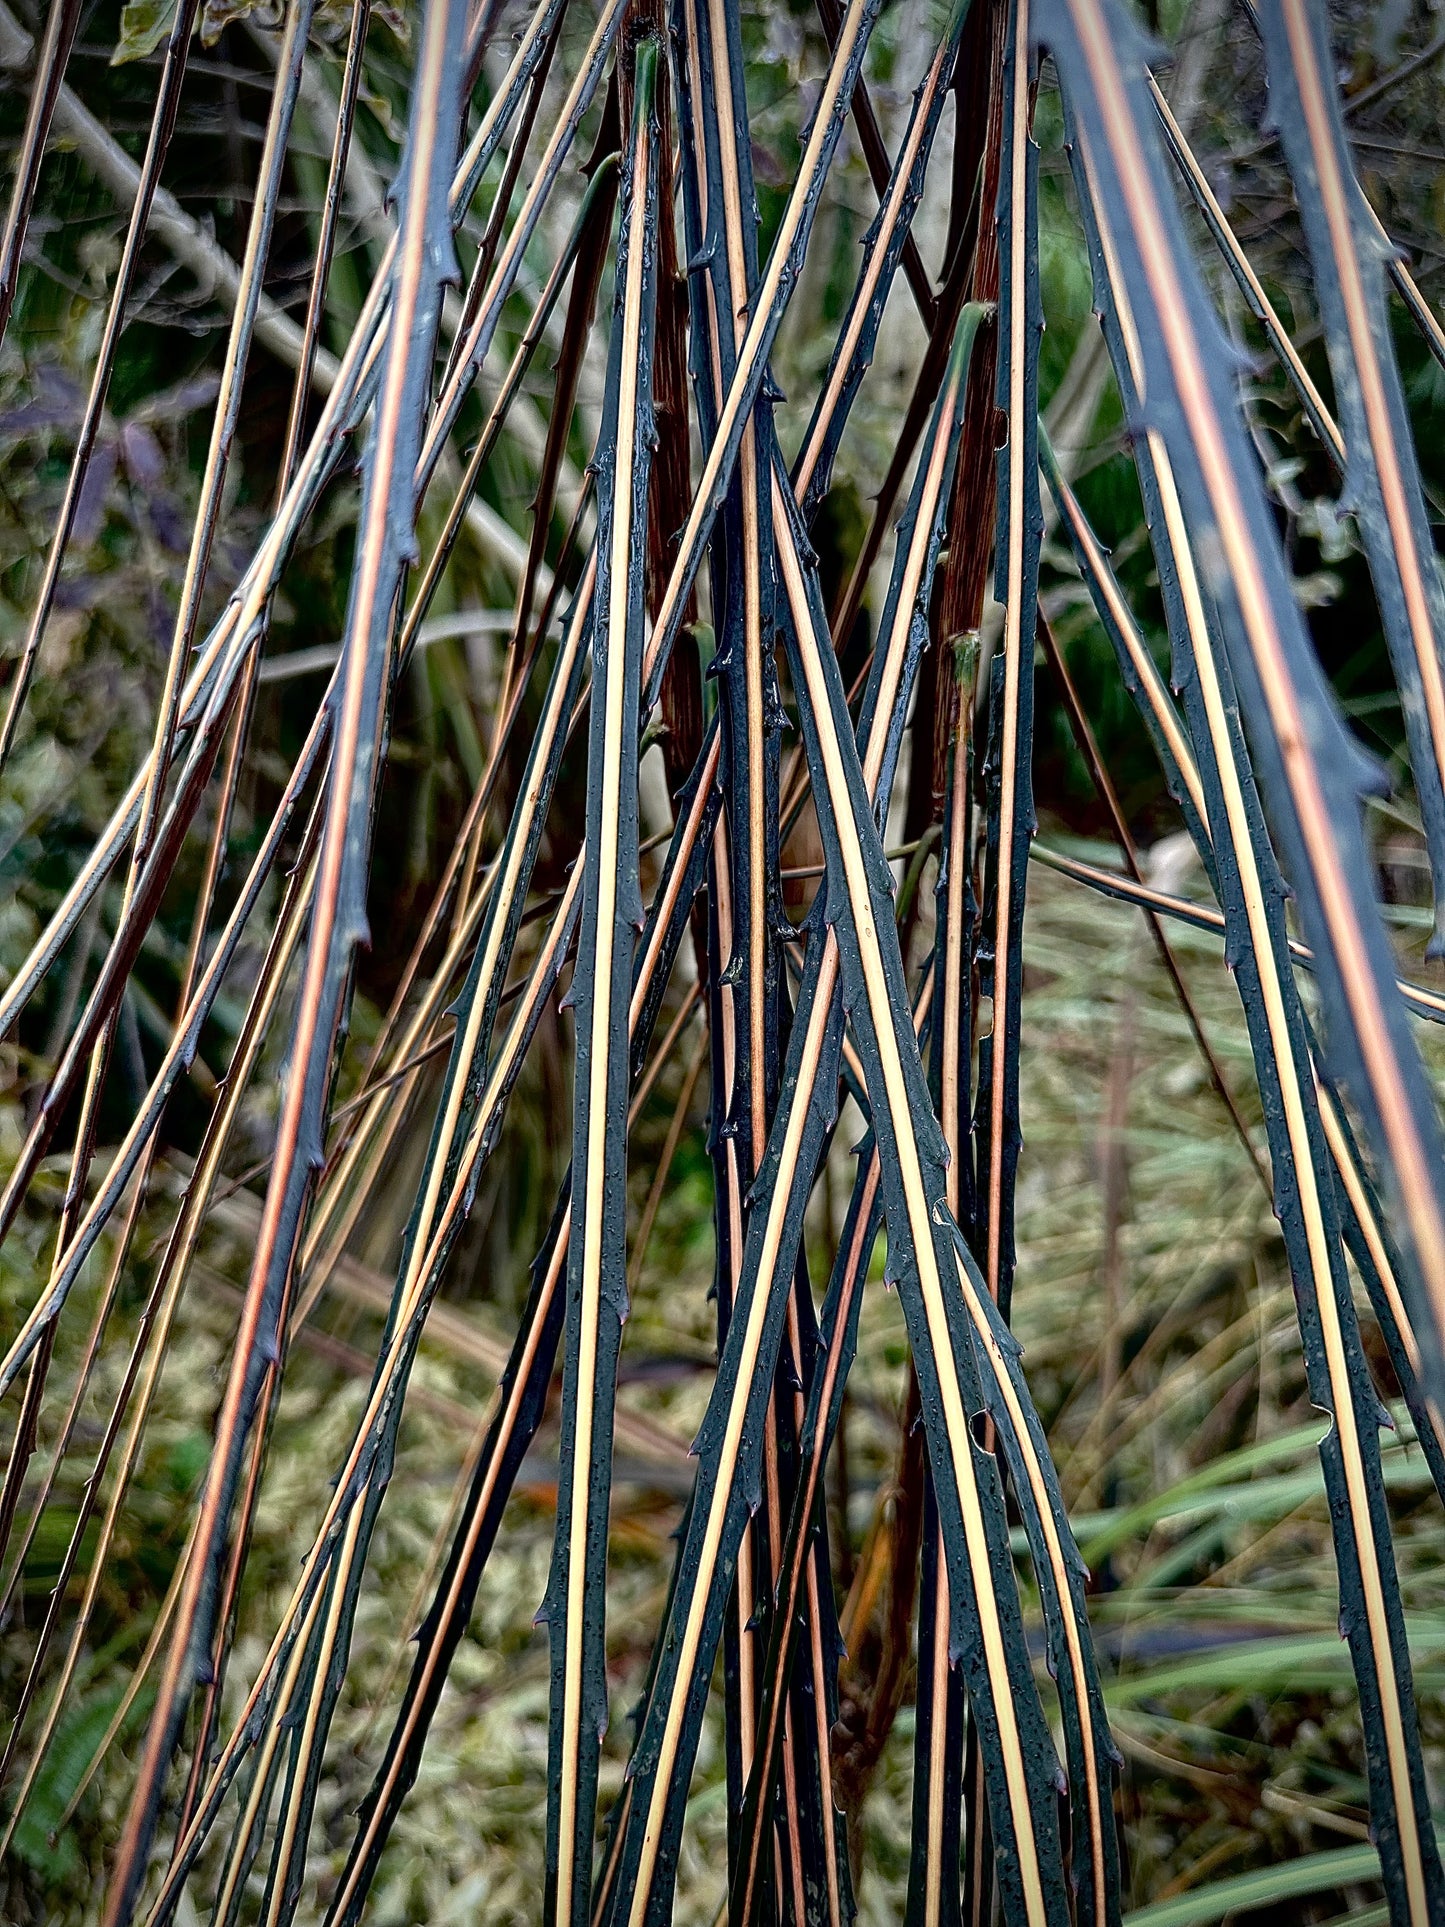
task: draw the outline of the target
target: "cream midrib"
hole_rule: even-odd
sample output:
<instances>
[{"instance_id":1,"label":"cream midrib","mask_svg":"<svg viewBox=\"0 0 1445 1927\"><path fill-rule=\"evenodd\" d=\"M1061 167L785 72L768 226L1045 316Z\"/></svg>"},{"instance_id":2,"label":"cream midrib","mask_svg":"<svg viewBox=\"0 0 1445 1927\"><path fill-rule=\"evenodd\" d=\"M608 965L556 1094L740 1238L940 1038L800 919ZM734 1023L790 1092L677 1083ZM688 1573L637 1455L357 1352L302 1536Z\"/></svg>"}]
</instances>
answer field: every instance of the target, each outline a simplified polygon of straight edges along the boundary
<instances>
[{"instance_id":1,"label":"cream midrib","mask_svg":"<svg viewBox=\"0 0 1445 1927\"><path fill-rule=\"evenodd\" d=\"M587 1162L570 1500L556 1900L558 1922L571 1918L577 1823L576 1796L580 1759L583 1683L581 1677L586 1616L580 1598L588 1579L586 1550L590 1512L590 1484L595 1450L595 1386L599 1335L604 1188L598 1179L605 1165L609 1110L611 1003L620 839L627 685L626 664L631 579L632 519L639 372L638 353L649 195L639 189L650 169L650 130L644 129L637 142L633 162L633 197L624 304L624 351L621 362L608 613L601 817L596 857L597 897L590 1016Z\"/></svg>"}]
</instances>

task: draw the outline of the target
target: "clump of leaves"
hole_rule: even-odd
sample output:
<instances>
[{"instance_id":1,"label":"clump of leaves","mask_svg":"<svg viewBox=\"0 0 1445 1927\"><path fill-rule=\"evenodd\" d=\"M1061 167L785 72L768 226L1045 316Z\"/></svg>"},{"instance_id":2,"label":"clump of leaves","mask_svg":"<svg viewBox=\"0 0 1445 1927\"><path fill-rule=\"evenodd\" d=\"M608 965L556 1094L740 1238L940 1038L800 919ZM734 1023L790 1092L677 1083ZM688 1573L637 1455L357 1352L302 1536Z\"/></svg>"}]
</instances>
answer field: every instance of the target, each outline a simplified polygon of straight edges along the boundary
<instances>
[{"instance_id":1,"label":"clump of leaves","mask_svg":"<svg viewBox=\"0 0 1445 1927\"><path fill-rule=\"evenodd\" d=\"M1187 59L1167 100L1121 0L960 0L947 15L820 0L818 33L723 6L427 4L412 21L177 5L119 16L115 88L156 77L138 161L72 92L80 9L61 0L21 57L36 64L0 261L12 356L0 442L28 510L7 535L13 631L0 749L14 898L0 1024L7 1046L0 1614L11 1616L6 1836L19 1910L95 1881L99 1918L359 1919L369 1901L435 1912L426 1875L400 1856L442 1749L491 1788L460 1908L558 1922L847 1921L876 1894L914 1921L1181 1922L1359 1893L1421 1927L1445 1911L1430 1792L1441 1625L1433 1508L1445 1492L1445 1217L1431 1025L1445 1005L1391 941L1382 887L1417 858L1434 952L1445 869L1445 610L1392 299L1445 367L1445 337L1355 175L1326 23L1301 0L1249 9L1310 273L1325 366L1311 369L1190 142ZM1363 810L1383 790L1321 666L1290 557L1300 535L1368 573L1411 786L1383 867ZM161 186L199 73L196 37L265 52L213 76L266 102L264 131L225 195L233 252ZM120 229L75 250L104 294L66 345L42 194L53 131L131 200ZM224 291L225 338L161 384L140 376L157 246ZM1093 673L1158 765L1147 811L1175 832L1145 853L1056 630L1099 624ZM1214 298L1259 334L1331 486L1307 497L1269 442L1273 376L1247 382ZM1110 845L1036 844L1035 773L1062 728ZM1070 1269L1080 1131L1058 1084L1094 1051L1099 1261ZM1133 519L1145 581L1089 522L1091 437ZM1160 968L1144 998L1099 993L1145 974L1138 949L1078 971L1135 908ZM1057 903L1080 885L1122 907L1059 934ZM1045 282L1075 345L1044 384ZM1063 1123L1022 1152L1026 1103ZM1154 1170L1128 1129L1143 1088Z\"/></svg>"}]
</instances>

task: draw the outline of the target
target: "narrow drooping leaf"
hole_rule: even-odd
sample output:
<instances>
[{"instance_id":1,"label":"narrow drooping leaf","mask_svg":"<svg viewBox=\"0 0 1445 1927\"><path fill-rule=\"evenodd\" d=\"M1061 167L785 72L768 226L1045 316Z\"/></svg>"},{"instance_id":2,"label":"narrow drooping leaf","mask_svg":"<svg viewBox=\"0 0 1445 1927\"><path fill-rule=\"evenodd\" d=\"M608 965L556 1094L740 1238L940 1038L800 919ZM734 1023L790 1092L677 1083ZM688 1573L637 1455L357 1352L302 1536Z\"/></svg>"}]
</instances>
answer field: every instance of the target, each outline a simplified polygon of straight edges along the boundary
<instances>
[{"instance_id":1,"label":"narrow drooping leaf","mask_svg":"<svg viewBox=\"0 0 1445 1927\"><path fill-rule=\"evenodd\" d=\"M1021 1920L1062 1919L1067 1908L1053 1792L1057 1766L1027 1661L1014 1579L1001 1555L1002 1503L993 1459L978 1446L969 1421L985 1408L965 1305L963 1248L946 1206L945 1151L932 1113L919 1054L901 990L902 965L892 921L877 912L892 890L861 766L838 724L846 715L839 673L819 605L816 578L803 573L788 497L775 482L775 527L792 622L787 635L829 871L828 905L879 1143L890 1258L910 1332L950 1568L954 1642L961 1648L984 1753L1001 1894Z\"/></svg>"},{"instance_id":2,"label":"narrow drooping leaf","mask_svg":"<svg viewBox=\"0 0 1445 1927\"><path fill-rule=\"evenodd\" d=\"M463 9L451 0L434 0L427 13L414 90L405 203L399 234L391 332L368 454L357 573L354 579L319 873L292 1045L293 1073L283 1102L267 1202L202 1504L201 1519L177 1613L177 1634L161 1682L107 1906L108 1927L128 1919L142 1877L171 1756L194 1684L208 1657L217 1572L255 1397L276 1345L281 1303L316 1165L335 1039L349 992L352 950L365 933L366 876L378 745L386 701L393 604L413 546L414 478L444 282L455 272L446 200L460 128Z\"/></svg>"},{"instance_id":3,"label":"narrow drooping leaf","mask_svg":"<svg viewBox=\"0 0 1445 1927\"><path fill-rule=\"evenodd\" d=\"M948 1586L939 1533L937 1507L930 1482L926 1487L918 1630L918 1659L910 1879L905 1920L908 1927L958 1927L962 1917L959 1875L964 1784L965 1702L960 1671L950 1663Z\"/></svg>"},{"instance_id":4,"label":"narrow drooping leaf","mask_svg":"<svg viewBox=\"0 0 1445 1927\"><path fill-rule=\"evenodd\" d=\"M1012 9L1004 64L1003 143L998 206L1000 285L997 405L1008 423L1008 439L998 456L998 509L995 543L995 596L1004 606L1004 629L990 674L990 743L985 774L990 793L987 858L979 946L981 994L992 997L992 1030L980 1045L975 1127L979 1142L978 1237L981 1267L995 1302L1008 1314L1013 1266L1013 1197L1020 1143L1018 1092L1022 981L1022 935L1029 841L1034 831L1032 772L1034 626L1042 520L1038 489L1037 441L1038 345L1042 330L1037 257L1037 149L1031 135L1030 0L1020 0Z\"/></svg>"},{"instance_id":5,"label":"narrow drooping leaf","mask_svg":"<svg viewBox=\"0 0 1445 1927\"><path fill-rule=\"evenodd\" d=\"M1148 522L1160 564L1174 657L1206 801L1216 884L1225 918L1230 958L1245 1009L1271 1146L1275 1199L1292 1275L1311 1397L1334 1421L1320 1447L1339 1569L1342 1631L1349 1642L1359 1690L1374 1825L1396 1918L1423 1923L1437 1907L1444 1885L1428 1806L1406 1639L1379 1459L1378 1427L1384 1415L1369 1379L1345 1266L1329 1153L1319 1114L1304 1017L1289 964L1284 921L1284 886L1274 861L1238 721L1231 667L1221 640L1219 587L1202 573L1188 533L1171 449L1163 432L1146 430L1135 453ZM1150 368L1131 288L1116 269L1124 246L1115 208L1098 188L1096 135L1076 126L1073 156L1095 257L1096 286L1116 373L1131 420L1147 422L1140 395Z\"/></svg>"},{"instance_id":6,"label":"narrow drooping leaf","mask_svg":"<svg viewBox=\"0 0 1445 1927\"><path fill-rule=\"evenodd\" d=\"M973 960L978 908L973 888L973 727L978 659L977 631L937 640L936 649L954 648L955 717L945 761L945 798L935 902L935 935L932 976L939 1006L931 1026L929 1064L931 1093L948 1152L947 1201L956 1224L972 1230L975 1223L974 1168L968 1129L973 1064ZM960 1859L966 1704L962 1671L952 1663L947 1569L940 1542L936 1499L930 1478L925 1487L918 1632L918 1681L914 1757L913 1822L906 1919L909 1927L961 1927ZM976 1812L968 1818L974 1846L985 1819Z\"/></svg>"},{"instance_id":7,"label":"narrow drooping leaf","mask_svg":"<svg viewBox=\"0 0 1445 1927\"><path fill-rule=\"evenodd\" d=\"M899 1282L931 1432L931 1456L943 1510L954 1600L966 1597L987 1625L1009 1624L1010 1593L984 1595L980 1574L979 1520L970 1521L967 1478L988 1458L954 1439L945 1447L938 1403L959 1395L955 1343L946 1321L962 1297L973 1329L963 1354L971 1366L977 1346L984 1372L979 1395L999 1427L1045 1600L1051 1658L1064 1706L1082 1897L1091 1919L1111 1919L1118 1913L1118 1873L1109 1788L1113 1757L1083 1602L1082 1573L1043 1438L1018 1369L1016 1351L977 1280L943 1196L925 1212L921 1197L935 1171L923 1165L913 1127L929 1105L911 1090L905 1110L902 1093L914 1075L921 1080L916 1044L886 1029L883 989L896 949L868 958L883 919L859 914L865 859L861 847L851 851L839 794L847 771L827 770L819 700L825 689L835 712L841 696L832 651L809 658L805 639L820 629L816 607L808 621L802 577L789 577L795 686L809 689L801 710L825 846L838 837L836 861L856 866L847 877L848 920L837 916L846 961L849 929L858 945L849 1000L879 1137L892 1266L901 1264ZM1038 1805L1024 1807L1020 1730L999 1732L988 1720L989 1693L996 1695L998 1657L975 1649L970 1684L986 1771L1000 1882L1009 1905L1047 1909L1048 1863L1039 1855L1032 1870L1039 1886L1030 1890L1029 1850L1049 1837ZM931 1303L929 1267L941 1218L952 1240L933 1282L939 1301ZM1025 1734L1032 1709L1015 1688L1011 1696ZM951 401L962 409L964 368ZM831 788L828 809L823 804L825 772ZM860 1024L860 1006L867 1009L870 1026ZM843 879L830 869L830 891ZM901 1164L890 1170L889 1148Z\"/></svg>"},{"instance_id":8,"label":"narrow drooping leaf","mask_svg":"<svg viewBox=\"0 0 1445 1927\"><path fill-rule=\"evenodd\" d=\"M598 582L588 760L587 837L581 923L572 992L577 1038L562 1425L553 1565L543 1615L550 1627L552 1664L546 1920L584 1927L589 1917L599 1749L608 1714L604 1648L606 1568L616 1367L626 1309L626 1122L629 1069L627 1045L632 944L644 916L638 879L637 758L645 615L646 506L652 442L652 353L656 314L658 122L654 103L660 44L645 38L635 48L634 113L620 200L615 303L599 456Z\"/></svg>"},{"instance_id":9,"label":"narrow drooping leaf","mask_svg":"<svg viewBox=\"0 0 1445 1927\"><path fill-rule=\"evenodd\" d=\"M532 1288L513 1350L495 1396L493 1415L433 1601L419 1632L417 1658L375 1782L362 1809L360 1827L329 1917L340 1924L356 1920L392 1824L416 1773L428 1727L444 1684L448 1662L463 1634L512 1484L541 1419L561 1337L565 1299L561 1285L568 1251L571 1179L558 1199L548 1237L532 1268ZM634 1112L641 1092L642 1068L662 998L704 870L719 806L717 734L714 726L686 797L637 955L629 1020Z\"/></svg>"},{"instance_id":10,"label":"narrow drooping leaf","mask_svg":"<svg viewBox=\"0 0 1445 1927\"><path fill-rule=\"evenodd\" d=\"M188 1874L227 1793L258 1734L273 1730L269 1717L279 1700L285 1701L299 1677L318 1602L380 1459L393 1449L406 1379L444 1260L471 1206L477 1174L494 1137L542 1010L552 995L575 934L582 873L577 870L548 930L477 1108L454 1182L441 1207L429 1246L415 1270L431 1289L414 1292L405 1323L392 1318L366 1410L336 1482L336 1492L302 1566L302 1573L244 1704L193 1805L193 1812L175 1848L170 1869L150 1916L151 1927L160 1927L171 1918Z\"/></svg>"},{"instance_id":11,"label":"narrow drooping leaf","mask_svg":"<svg viewBox=\"0 0 1445 1927\"><path fill-rule=\"evenodd\" d=\"M714 846L708 934L709 1020L713 1038L713 1114L710 1120L717 1250L715 1289L719 1349L725 1342L741 1264L750 1190L766 1140L779 1077L779 737L782 712L774 656L774 568L759 458L772 403L764 387L744 428L734 475L712 534L708 575L717 644L709 674L717 680L725 792L723 827ZM683 196L690 258L694 391L704 434L714 439L758 289L758 241L751 145L738 134L748 123L740 18L734 9L690 2L675 9L687 59L679 69L680 127L684 132ZM763 1498L742 1546L724 1642L726 1743L729 1784L729 1867L736 1865L738 1822L755 1753L759 1679L782 1503L778 1481L787 1367L782 1365L768 1415ZM797 1740L790 1712L775 1859L791 1912L803 1913Z\"/></svg>"},{"instance_id":12,"label":"narrow drooping leaf","mask_svg":"<svg viewBox=\"0 0 1445 1927\"><path fill-rule=\"evenodd\" d=\"M456 1028L440 1104L399 1266L396 1291L383 1340L384 1357L398 1334L417 1325L416 1308L434 1293L451 1241L435 1242L443 1202L475 1184L475 1163L461 1180L462 1157L484 1088L493 1028L576 697L585 655L592 603L590 571L584 581L556 662L506 842L494 876L466 985L455 1006ZM304 1845L319 1780L322 1754L344 1670L362 1572L392 1468L396 1425L402 1408L408 1360L394 1368L389 1420L379 1435L363 1492L353 1502L342 1543L326 1574L326 1608L313 1637L316 1652L298 1667L293 1691L309 1695L287 1763L282 1809L284 1818L270 1877L272 1889L282 1895L300 1887L296 1840ZM253 1778L254 1814L233 1848L229 1869L234 1875L259 1843L254 1832L264 1821L270 1798L259 1768ZM273 1725L294 1710L279 1702L272 1713Z\"/></svg>"},{"instance_id":13,"label":"narrow drooping leaf","mask_svg":"<svg viewBox=\"0 0 1445 1927\"><path fill-rule=\"evenodd\" d=\"M815 1372L800 1430L800 1470L782 1550L773 1578L773 1619L761 1684L756 1757L751 1767L730 1894L730 1916L740 1923L752 1918L765 1867L762 1826L777 1769L790 1672L817 1521L817 1495L856 1337L857 1303L872 1241L863 1249L863 1230L874 1214L878 1177L870 1159L862 1163L841 1251L851 1250L853 1261L831 1289L825 1315L825 1364ZM966 309L946 379L925 438L908 506L899 526L894 567L880 621L876 660L901 662L903 685L911 684L927 637L927 616L946 506L949 498L973 344L982 315L977 308ZM882 731L881 795L891 787L905 712L896 704ZM863 1204L859 1193L868 1190L870 1171L872 1196Z\"/></svg>"}]
</instances>

